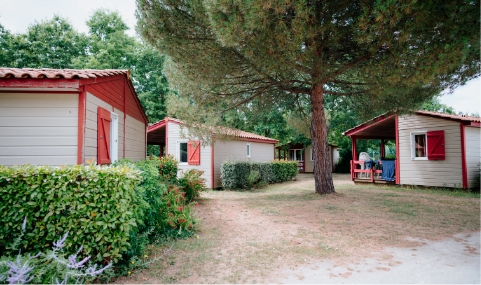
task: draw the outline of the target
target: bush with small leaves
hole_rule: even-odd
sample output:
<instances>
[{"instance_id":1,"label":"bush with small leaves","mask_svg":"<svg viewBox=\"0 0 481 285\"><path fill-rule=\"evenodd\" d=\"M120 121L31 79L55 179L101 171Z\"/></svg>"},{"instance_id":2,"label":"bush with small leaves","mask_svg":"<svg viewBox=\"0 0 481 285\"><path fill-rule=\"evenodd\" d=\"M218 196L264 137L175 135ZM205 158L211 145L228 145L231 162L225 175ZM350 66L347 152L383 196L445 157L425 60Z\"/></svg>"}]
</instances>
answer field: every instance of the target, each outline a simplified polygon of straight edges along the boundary
<instances>
[{"instance_id":1,"label":"bush with small leaves","mask_svg":"<svg viewBox=\"0 0 481 285\"><path fill-rule=\"evenodd\" d=\"M86 257L80 260L78 257L83 248L82 246L73 254L67 257L64 251L67 242L68 232L58 240L53 242L52 249L45 253L39 252L33 256L29 254L21 254L20 249L18 254L14 256L7 255L0 257L0 283L17 284L25 284L29 283L38 284L82 284L92 281L111 268L112 262L104 267L98 267L98 265L90 263L90 257ZM13 246L19 245L26 230L26 217L25 219L20 234L15 240Z\"/></svg>"},{"instance_id":2,"label":"bush with small leaves","mask_svg":"<svg viewBox=\"0 0 481 285\"><path fill-rule=\"evenodd\" d=\"M186 193L186 202L189 203L200 196L200 193L206 189L205 180L202 176L204 172L200 170L190 169L184 173L183 177L179 178L177 184L182 187L182 191Z\"/></svg>"}]
</instances>

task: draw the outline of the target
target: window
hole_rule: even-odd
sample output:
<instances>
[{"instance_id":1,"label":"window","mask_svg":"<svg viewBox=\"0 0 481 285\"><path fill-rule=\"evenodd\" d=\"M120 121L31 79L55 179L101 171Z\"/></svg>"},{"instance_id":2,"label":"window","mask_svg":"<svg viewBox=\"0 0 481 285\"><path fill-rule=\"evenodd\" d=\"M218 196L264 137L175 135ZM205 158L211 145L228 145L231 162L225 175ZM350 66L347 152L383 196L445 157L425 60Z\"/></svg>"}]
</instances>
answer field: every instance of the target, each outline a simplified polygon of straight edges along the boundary
<instances>
[{"instance_id":1,"label":"window","mask_svg":"<svg viewBox=\"0 0 481 285\"><path fill-rule=\"evenodd\" d=\"M435 131L419 132L411 133L411 156L412 160L445 160L445 144L444 131L442 130L440 131Z\"/></svg>"},{"instance_id":2,"label":"window","mask_svg":"<svg viewBox=\"0 0 481 285\"><path fill-rule=\"evenodd\" d=\"M179 142L178 146L179 148L179 154L178 152L179 162L182 163L188 163L188 143L187 141L185 142Z\"/></svg>"},{"instance_id":3,"label":"window","mask_svg":"<svg viewBox=\"0 0 481 285\"><path fill-rule=\"evenodd\" d=\"M418 158L427 158L426 153L427 144L426 143L426 133L420 133L416 134L413 134L413 152L414 152L412 157L415 159Z\"/></svg>"},{"instance_id":4,"label":"window","mask_svg":"<svg viewBox=\"0 0 481 285\"><path fill-rule=\"evenodd\" d=\"M249 143L247 143L247 150L246 148L247 152L247 157L251 157L251 144Z\"/></svg>"},{"instance_id":5,"label":"window","mask_svg":"<svg viewBox=\"0 0 481 285\"><path fill-rule=\"evenodd\" d=\"M200 141L196 140L192 140L190 141L178 141L178 153L179 163L182 164L196 165L200 165L200 145L201 147Z\"/></svg>"},{"instance_id":6,"label":"window","mask_svg":"<svg viewBox=\"0 0 481 285\"><path fill-rule=\"evenodd\" d=\"M295 161L303 161L302 149L291 149L290 148L289 153L290 160Z\"/></svg>"}]
</instances>

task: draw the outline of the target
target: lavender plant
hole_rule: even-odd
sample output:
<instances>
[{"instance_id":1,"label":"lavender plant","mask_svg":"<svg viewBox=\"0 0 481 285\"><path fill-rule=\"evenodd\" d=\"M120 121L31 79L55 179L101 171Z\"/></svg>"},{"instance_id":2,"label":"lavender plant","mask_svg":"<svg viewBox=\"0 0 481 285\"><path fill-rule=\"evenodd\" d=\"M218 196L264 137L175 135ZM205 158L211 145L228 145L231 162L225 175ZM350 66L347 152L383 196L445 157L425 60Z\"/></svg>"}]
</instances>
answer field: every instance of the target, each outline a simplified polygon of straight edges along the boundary
<instances>
[{"instance_id":1,"label":"lavender plant","mask_svg":"<svg viewBox=\"0 0 481 285\"><path fill-rule=\"evenodd\" d=\"M78 257L83 248L82 245L76 253L65 258L65 254L63 251L68 234L68 232L57 241L53 243L53 248L45 253L39 253L33 256L29 254L22 254L20 249L16 256L4 256L0 257L0 283L17 284L37 283L38 284L83 284L92 280L111 268L112 264L110 262L107 266L98 268L97 264L88 263L90 257L86 257L80 260ZM18 245L26 229L26 218L23 223L21 233L16 239L13 246Z\"/></svg>"}]
</instances>

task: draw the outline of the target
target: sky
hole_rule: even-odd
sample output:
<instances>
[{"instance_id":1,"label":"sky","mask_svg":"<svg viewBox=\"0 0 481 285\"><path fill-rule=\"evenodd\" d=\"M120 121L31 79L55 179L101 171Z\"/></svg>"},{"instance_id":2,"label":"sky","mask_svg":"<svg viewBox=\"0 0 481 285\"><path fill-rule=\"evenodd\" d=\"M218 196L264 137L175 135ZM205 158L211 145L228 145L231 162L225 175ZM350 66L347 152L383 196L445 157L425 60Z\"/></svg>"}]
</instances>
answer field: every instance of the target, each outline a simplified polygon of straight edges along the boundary
<instances>
[{"instance_id":1,"label":"sky","mask_svg":"<svg viewBox=\"0 0 481 285\"><path fill-rule=\"evenodd\" d=\"M88 29L85 23L95 10L103 8L113 11L118 11L123 19L130 28L128 34L132 36L136 34L134 28L136 23L135 12L136 7L135 0L14 0L0 0L0 23L8 30L13 33L24 33L31 24L52 18L55 13L69 20L75 29L81 32L87 33ZM451 94L444 94L440 99L441 103L445 104L454 108L457 112L481 114L481 80L478 76L478 78L469 82L465 85L458 88Z\"/></svg>"}]
</instances>

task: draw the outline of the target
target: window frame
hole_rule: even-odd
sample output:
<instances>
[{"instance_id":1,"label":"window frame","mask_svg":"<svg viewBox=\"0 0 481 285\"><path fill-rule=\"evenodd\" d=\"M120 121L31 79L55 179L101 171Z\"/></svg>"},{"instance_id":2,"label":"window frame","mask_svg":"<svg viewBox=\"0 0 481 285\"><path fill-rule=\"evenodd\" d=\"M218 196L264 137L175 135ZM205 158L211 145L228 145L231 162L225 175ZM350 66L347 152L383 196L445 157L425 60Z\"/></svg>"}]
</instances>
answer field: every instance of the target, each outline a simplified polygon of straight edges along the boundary
<instances>
[{"instance_id":1,"label":"window frame","mask_svg":"<svg viewBox=\"0 0 481 285\"><path fill-rule=\"evenodd\" d=\"M179 163L179 165L188 165L188 144L189 140L178 140L176 141L177 149L177 156ZM181 160L181 144L184 144L185 142L186 160L187 161L183 162Z\"/></svg>"},{"instance_id":2,"label":"window frame","mask_svg":"<svg viewBox=\"0 0 481 285\"><path fill-rule=\"evenodd\" d=\"M417 160L421 161L428 160L428 148L427 131L418 131L414 132L410 132L410 146L411 156L411 160ZM425 145L425 156L421 157L416 157L416 144L415 137L419 135L424 135Z\"/></svg>"},{"instance_id":3,"label":"window frame","mask_svg":"<svg viewBox=\"0 0 481 285\"><path fill-rule=\"evenodd\" d=\"M289 149L289 157L293 160L291 161L300 161L304 162L304 160L303 149ZM299 151L300 159L300 160L297 159L297 151ZM291 156L291 151L293 151L294 157Z\"/></svg>"},{"instance_id":4,"label":"window frame","mask_svg":"<svg viewBox=\"0 0 481 285\"><path fill-rule=\"evenodd\" d=\"M111 147L110 151L111 157L111 162L113 163L118 160L118 154L119 140L118 131L119 117L117 113L111 112L111 123L110 128L111 126L110 148Z\"/></svg>"},{"instance_id":5,"label":"window frame","mask_svg":"<svg viewBox=\"0 0 481 285\"><path fill-rule=\"evenodd\" d=\"M245 154L247 154L247 158L250 158L251 156L251 150L252 152L251 147L251 143L247 143L246 146L247 146L246 149L247 153Z\"/></svg>"}]
</instances>

